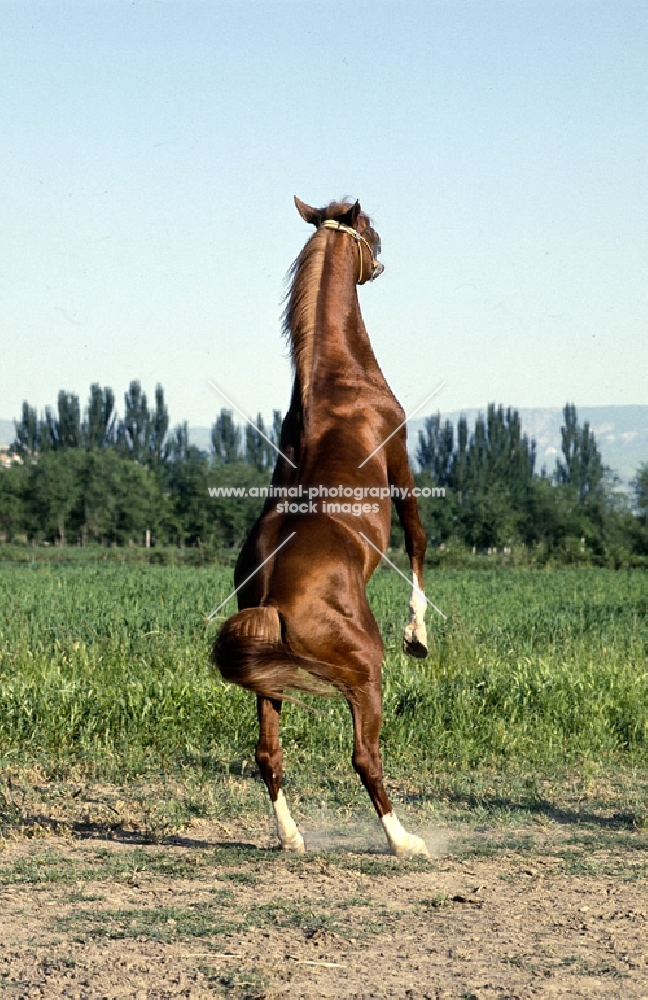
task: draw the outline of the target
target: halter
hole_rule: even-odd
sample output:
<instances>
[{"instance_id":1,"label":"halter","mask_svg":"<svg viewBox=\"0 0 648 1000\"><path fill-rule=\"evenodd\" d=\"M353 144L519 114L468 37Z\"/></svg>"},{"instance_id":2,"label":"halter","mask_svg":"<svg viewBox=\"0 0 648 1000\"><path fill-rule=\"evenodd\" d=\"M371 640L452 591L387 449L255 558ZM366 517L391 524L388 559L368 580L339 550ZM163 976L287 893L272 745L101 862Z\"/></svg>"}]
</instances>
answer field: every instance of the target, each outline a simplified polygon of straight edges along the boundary
<instances>
[{"instance_id":1,"label":"halter","mask_svg":"<svg viewBox=\"0 0 648 1000\"><path fill-rule=\"evenodd\" d=\"M362 283L363 271L363 266L361 242L368 248L371 256L372 264L372 269L368 280L373 280L382 273L384 269L384 265L375 259L373 248L365 238L353 228L345 225L335 220L327 220L322 223L320 228L325 228L343 232L351 235L358 247L359 255L359 272L358 284Z\"/></svg>"}]
</instances>

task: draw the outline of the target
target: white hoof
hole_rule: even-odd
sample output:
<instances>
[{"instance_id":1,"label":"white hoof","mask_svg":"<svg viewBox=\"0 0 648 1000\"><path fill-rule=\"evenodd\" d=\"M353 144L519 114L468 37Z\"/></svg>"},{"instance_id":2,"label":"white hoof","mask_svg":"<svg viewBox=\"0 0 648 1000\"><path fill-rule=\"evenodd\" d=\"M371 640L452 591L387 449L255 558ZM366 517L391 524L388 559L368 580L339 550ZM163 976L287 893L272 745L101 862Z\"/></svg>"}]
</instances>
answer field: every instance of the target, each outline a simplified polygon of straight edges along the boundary
<instances>
[{"instance_id":1,"label":"white hoof","mask_svg":"<svg viewBox=\"0 0 648 1000\"><path fill-rule=\"evenodd\" d=\"M382 817L382 822L391 852L394 856L401 857L423 856L429 858L429 852L423 839L415 835L410 834L403 828L395 814L393 812Z\"/></svg>"},{"instance_id":2,"label":"white hoof","mask_svg":"<svg viewBox=\"0 0 648 1000\"><path fill-rule=\"evenodd\" d=\"M282 850L284 851L302 854L305 853L305 844L304 839L300 831L296 828L294 835L282 842L281 845Z\"/></svg>"},{"instance_id":3,"label":"white hoof","mask_svg":"<svg viewBox=\"0 0 648 1000\"><path fill-rule=\"evenodd\" d=\"M297 853L305 853L305 845L303 837L290 813L282 790L280 790L277 799L273 804L277 825L277 830L282 850Z\"/></svg>"}]
</instances>

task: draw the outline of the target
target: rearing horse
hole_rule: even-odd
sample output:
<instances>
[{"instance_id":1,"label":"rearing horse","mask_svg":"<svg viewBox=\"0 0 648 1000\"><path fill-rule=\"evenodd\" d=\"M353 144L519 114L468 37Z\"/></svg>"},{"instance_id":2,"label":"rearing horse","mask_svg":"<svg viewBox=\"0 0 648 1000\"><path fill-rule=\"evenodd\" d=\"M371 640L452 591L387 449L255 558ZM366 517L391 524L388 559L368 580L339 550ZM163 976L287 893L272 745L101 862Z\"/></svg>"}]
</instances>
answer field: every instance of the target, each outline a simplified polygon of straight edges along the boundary
<instances>
[{"instance_id":1,"label":"rearing horse","mask_svg":"<svg viewBox=\"0 0 648 1000\"><path fill-rule=\"evenodd\" d=\"M390 848L397 855L428 854L424 840L406 832L395 815L383 784L379 740L382 715L381 682L383 643L364 590L390 540L391 486L398 487L395 505L403 528L414 581L403 647L410 656L427 656L422 585L426 536L419 519L403 425L405 415L378 366L360 311L356 286L373 279L384 270L377 260L381 241L359 203L334 203L317 210L294 198L299 214L316 229L295 262L284 320L295 370L291 404L282 425L279 456L272 480L273 489L239 556L235 576L240 609L221 626L211 656L224 678L256 692L260 732L255 757L273 803L282 849L304 852L304 840L291 815L282 790L282 756L279 733L281 706L288 689L320 693L325 685L338 689L350 704L354 733L353 763L382 822Z\"/></svg>"}]
</instances>

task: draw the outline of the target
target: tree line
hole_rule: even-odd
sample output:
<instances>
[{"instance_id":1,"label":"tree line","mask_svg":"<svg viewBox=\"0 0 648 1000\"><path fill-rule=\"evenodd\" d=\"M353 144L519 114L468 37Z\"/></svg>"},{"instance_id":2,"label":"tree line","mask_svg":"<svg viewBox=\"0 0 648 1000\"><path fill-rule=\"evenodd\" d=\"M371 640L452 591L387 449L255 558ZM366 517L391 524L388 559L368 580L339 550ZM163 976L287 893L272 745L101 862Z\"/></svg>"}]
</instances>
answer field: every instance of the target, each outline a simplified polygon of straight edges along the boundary
<instances>
[{"instance_id":1,"label":"tree line","mask_svg":"<svg viewBox=\"0 0 648 1000\"><path fill-rule=\"evenodd\" d=\"M47 453L77 448L89 451L112 448L119 454L149 468L168 462L182 461L189 448L187 422L180 423L169 432L169 416L162 385L156 385L154 405L150 406L139 380L133 380L124 396L124 417L118 418L113 390L95 383L91 387L87 406L82 417L79 396L63 391L59 391L56 412L48 405L40 419L35 408L24 402L20 421L15 421L16 435L11 450L23 459L33 460ZM245 463L262 471L273 468L276 452L267 439L278 443L282 419L280 411L274 411L272 428L266 429L262 415L258 414L255 427L248 424L243 431L235 422L232 411L222 409L211 429L211 450L217 464Z\"/></svg>"},{"instance_id":2,"label":"tree line","mask_svg":"<svg viewBox=\"0 0 648 1000\"><path fill-rule=\"evenodd\" d=\"M603 463L596 439L587 421L581 427L574 404L564 406L561 433L561 453L553 470L536 470L536 443L523 434L518 411L490 404L485 415L479 415L471 434L464 416L458 420L456 431L451 421L442 422L439 414L426 420L425 431L419 433L417 460L422 470L437 485L446 488L446 504L422 505L422 515L429 538L441 546L456 538L475 551L522 546L548 560L619 565L642 564L648 554L648 462L641 465L632 484L632 496L619 489L619 479Z\"/></svg>"},{"instance_id":3,"label":"tree line","mask_svg":"<svg viewBox=\"0 0 648 1000\"><path fill-rule=\"evenodd\" d=\"M42 417L25 401L11 450L21 460L0 474L0 532L7 541L19 538L58 545L98 543L112 545L141 544L148 534L154 545L179 545L238 546L260 512L258 501L245 499L209 498L208 487L214 485L246 487L269 483L276 453L269 440L278 443L282 419L280 411L274 411L272 427L266 428L260 413L254 426L239 427L230 410L222 409L211 429L210 455L190 444L186 421L171 428L162 385L157 385L151 405L138 380L133 380L124 396L124 417L118 417L113 390L93 383L84 412L77 395L59 391L56 410L47 406Z\"/></svg>"},{"instance_id":4,"label":"tree line","mask_svg":"<svg viewBox=\"0 0 648 1000\"><path fill-rule=\"evenodd\" d=\"M229 547L240 545L260 510L262 500L208 496L209 486L249 487L269 484L276 453L270 442L279 443L281 413L274 410L272 425L267 428L260 413L254 425L237 425L232 412L223 408L211 428L209 454L190 444L186 421L171 428L163 388L158 384L152 404L136 379L124 395L124 417L118 417L113 390L93 383L84 412L76 395L60 391L56 409L47 407L42 417L25 401L11 449L20 461L0 473L0 537L52 544L142 544L147 534L154 545ZM491 404L471 430L463 416L455 425L437 415L428 418L417 442L418 485L434 485L446 494L419 500L420 513L433 549L456 546L477 552L518 548L546 560L641 566L648 557L648 462L638 469L631 498L619 490L612 472L603 465L595 437L587 422L581 428L575 406L564 407L561 455L553 470L536 470L536 444L522 432L518 411ZM394 516L392 545L403 542Z\"/></svg>"}]
</instances>

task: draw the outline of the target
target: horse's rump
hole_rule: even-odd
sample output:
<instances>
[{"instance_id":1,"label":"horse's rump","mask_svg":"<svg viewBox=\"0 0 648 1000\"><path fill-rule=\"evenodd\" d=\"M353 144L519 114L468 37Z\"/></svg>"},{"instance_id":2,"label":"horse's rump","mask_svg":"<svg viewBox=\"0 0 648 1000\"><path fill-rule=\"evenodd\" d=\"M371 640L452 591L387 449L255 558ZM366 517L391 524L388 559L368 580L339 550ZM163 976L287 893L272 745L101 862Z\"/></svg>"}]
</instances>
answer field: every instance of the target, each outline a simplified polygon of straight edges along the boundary
<instances>
[{"instance_id":1,"label":"horse's rump","mask_svg":"<svg viewBox=\"0 0 648 1000\"><path fill-rule=\"evenodd\" d=\"M331 666L293 651L286 641L279 611L274 605L244 609L231 617L222 625L212 648L211 661L219 670L223 678L265 697L276 699L286 698L284 691L290 689L318 695L331 695Z\"/></svg>"}]
</instances>

